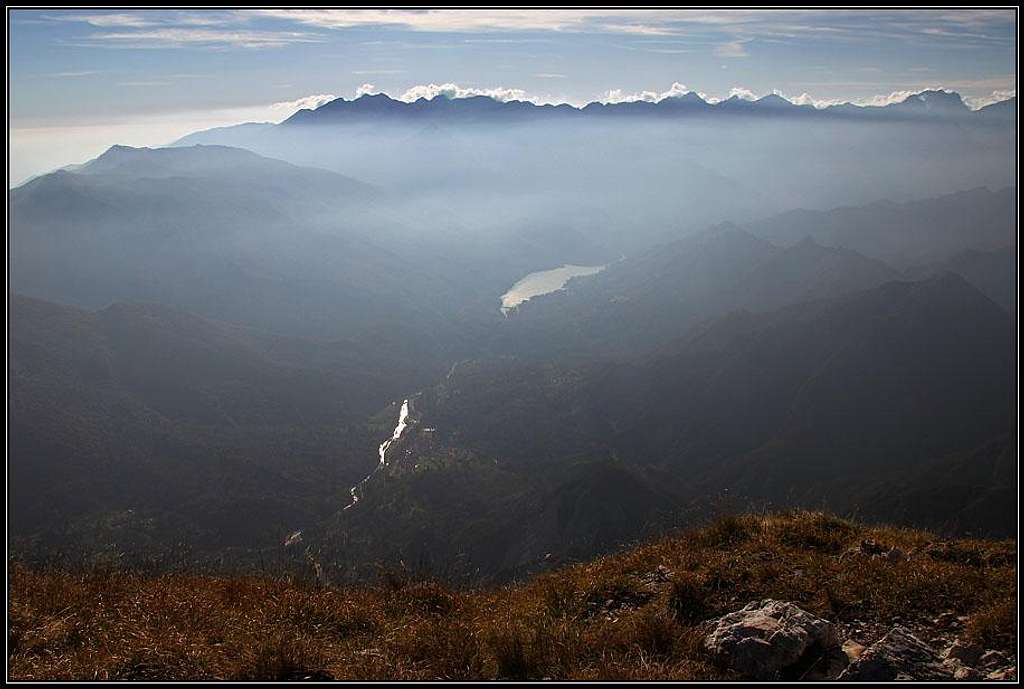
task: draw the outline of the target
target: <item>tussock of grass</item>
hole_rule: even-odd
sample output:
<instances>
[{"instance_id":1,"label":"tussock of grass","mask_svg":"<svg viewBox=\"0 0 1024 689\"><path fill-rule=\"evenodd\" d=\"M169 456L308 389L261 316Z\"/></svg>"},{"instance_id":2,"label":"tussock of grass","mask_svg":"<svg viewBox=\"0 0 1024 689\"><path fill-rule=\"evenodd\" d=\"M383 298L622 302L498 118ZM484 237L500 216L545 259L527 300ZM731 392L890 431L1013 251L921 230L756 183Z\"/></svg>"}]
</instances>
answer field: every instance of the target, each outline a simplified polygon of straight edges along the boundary
<instances>
[{"instance_id":1,"label":"tussock of grass","mask_svg":"<svg viewBox=\"0 0 1024 689\"><path fill-rule=\"evenodd\" d=\"M677 621L684 624L700 622L708 617L710 612L709 596L707 578L692 572L682 572L672 579L668 597L668 609Z\"/></svg>"},{"instance_id":2,"label":"tussock of grass","mask_svg":"<svg viewBox=\"0 0 1024 689\"><path fill-rule=\"evenodd\" d=\"M997 647L1006 648L1015 648L1017 636L1016 622L1017 618L1017 610L1013 599L1002 599L986 605L980 608L970 617L965 630L968 639L987 648Z\"/></svg>"},{"instance_id":3,"label":"tussock of grass","mask_svg":"<svg viewBox=\"0 0 1024 689\"><path fill-rule=\"evenodd\" d=\"M711 664L702 647L701 622L763 598L785 599L840 623L873 622L883 626L897 620L926 624L944 611L969 618L962 634L988 647L1012 652L1016 643L1015 573L1016 543L1011 541L941 541L924 532L886 527L866 527L817 512L794 512L774 515L744 515L722 519L705 528L495 590L461 592L403 574L385 576L378 586L321 589L265 579L170 575L150 578L111 570L76 573L10 567L9 675L13 679L231 679L236 680L335 679L721 679L727 676ZM911 557L895 560L847 553L867 540L877 549L897 548Z\"/></svg>"}]
</instances>

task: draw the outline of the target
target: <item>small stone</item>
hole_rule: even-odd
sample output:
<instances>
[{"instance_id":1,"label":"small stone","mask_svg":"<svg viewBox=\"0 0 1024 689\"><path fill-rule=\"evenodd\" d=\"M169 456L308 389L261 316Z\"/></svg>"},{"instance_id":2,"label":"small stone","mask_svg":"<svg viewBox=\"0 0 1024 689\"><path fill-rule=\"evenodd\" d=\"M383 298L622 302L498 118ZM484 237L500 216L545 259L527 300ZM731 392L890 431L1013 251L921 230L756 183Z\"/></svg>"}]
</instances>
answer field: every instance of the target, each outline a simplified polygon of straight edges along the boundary
<instances>
[{"instance_id":1,"label":"small stone","mask_svg":"<svg viewBox=\"0 0 1024 689\"><path fill-rule=\"evenodd\" d=\"M1011 666L1003 669L992 671L985 676L985 679L992 681L1017 681L1017 671L1015 666Z\"/></svg>"},{"instance_id":2,"label":"small stone","mask_svg":"<svg viewBox=\"0 0 1024 689\"><path fill-rule=\"evenodd\" d=\"M907 558L901 549L895 547L891 547L886 553L884 557L890 562L899 562Z\"/></svg>"},{"instance_id":3,"label":"small stone","mask_svg":"<svg viewBox=\"0 0 1024 689\"><path fill-rule=\"evenodd\" d=\"M851 662L859 658L866 648L865 646L851 639L849 639L842 644L842 649L843 651Z\"/></svg>"},{"instance_id":4,"label":"small stone","mask_svg":"<svg viewBox=\"0 0 1024 689\"><path fill-rule=\"evenodd\" d=\"M852 557L867 557L873 559L888 558L891 552L894 558L903 556L902 552L895 548L887 548L872 539L863 539L860 544L847 550L840 556L840 561Z\"/></svg>"},{"instance_id":5,"label":"small stone","mask_svg":"<svg viewBox=\"0 0 1024 689\"><path fill-rule=\"evenodd\" d=\"M953 678L960 681L978 681L982 679L982 674L973 668L965 666L960 666L954 671Z\"/></svg>"},{"instance_id":6,"label":"small stone","mask_svg":"<svg viewBox=\"0 0 1024 689\"><path fill-rule=\"evenodd\" d=\"M1011 663L1004 653L996 650L990 650L983 653L977 663L977 667L989 671L1008 666Z\"/></svg>"},{"instance_id":7,"label":"small stone","mask_svg":"<svg viewBox=\"0 0 1024 689\"><path fill-rule=\"evenodd\" d=\"M861 552L871 555L879 555L885 553L885 548L881 545L872 539L862 540L860 547Z\"/></svg>"}]
</instances>

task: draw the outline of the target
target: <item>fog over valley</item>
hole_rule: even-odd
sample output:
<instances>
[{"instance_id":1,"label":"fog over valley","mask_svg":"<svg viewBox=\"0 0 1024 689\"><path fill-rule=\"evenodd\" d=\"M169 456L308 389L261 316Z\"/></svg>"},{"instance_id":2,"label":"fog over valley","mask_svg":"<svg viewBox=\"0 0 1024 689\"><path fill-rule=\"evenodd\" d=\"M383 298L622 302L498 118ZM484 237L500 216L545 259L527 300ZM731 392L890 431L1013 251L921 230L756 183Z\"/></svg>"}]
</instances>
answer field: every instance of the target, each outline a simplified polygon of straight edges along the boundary
<instances>
[{"instance_id":1,"label":"fog over valley","mask_svg":"<svg viewBox=\"0 0 1024 689\"><path fill-rule=\"evenodd\" d=\"M703 513L702 498L724 491L781 506L817 501L883 518L896 516L870 485L839 489L877 455L890 481L1005 435L1006 371L1012 299L1015 140L1009 112L970 111L955 94L925 93L888 107L811 110L776 100L711 105L691 99L564 110L479 97L406 103L378 95L329 102L276 125L200 132L164 149L114 147L92 161L31 180L11 194L15 340L14 414L26 424L14 440L36 459L13 473L49 499L14 500L14 530L37 543L68 538L66 521L93 532L113 492L148 525L141 533L134 517L101 538L130 553L188 533L193 546L289 557L279 546L288 533L348 543L334 563L415 556L447 562L460 551L478 572L500 577L527 568L565 539L581 557L656 524L670 525ZM931 339L889 374L836 370L838 391L857 381L864 402L900 399L883 386L949 379L954 360L993 367L991 379L967 368L955 396L916 391L940 406L933 414L896 407L885 417L894 429L932 423L933 449L872 446L844 461L843 427L868 442L863 409L836 426L798 417L826 373L814 363L818 346L832 368L845 352L888 352L873 369L909 345L867 324L907 309L919 338L928 324L960 333L960 317L983 318L966 340ZM978 490L1000 490L995 482L918 518L927 524L1002 533L1009 525L970 510ZM609 472L621 475L606 486L637 513L594 531L600 508L571 495ZM481 554L442 524L480 500L489 545ZM48 462L74 467L85 448L115 465L110 472L83 471L70 485L46 482ZM751 362L772 355L775 330L786 331L792 362L775 362L748 402ZM820 344L796 336L797 326L849 311L842 329ZM809 475L791 463L826 453L835 490L819 480L806 495L798 487ZM448 535L443 549L398 517L415 504ZM385 441L403 398L418 394L414 426ZM778 445L785 440L748 488L734 471ZM958 399L971 405L953 437L935 433ZM54 413L95 419L51 433L47 417ZM217 499L176 491L225 479ZM134 493L169 471L159 498ZM576 518L566 524L549 511L567 500ZM224 531L225 513L259 528ZM69 328L89 334L89 348L71 347ZM844 398L806 408L840 415ZM236 461L257 469L242 484L234 481ZM359 523L380 508L395 512L385 523ZM502 531L528 514L537 529ZM980 414L979 400L995 403L991 416ZM816 440L797 440L809 423ZM463 491L466 471L479 486Z\"/></svg>"}]
</instances>

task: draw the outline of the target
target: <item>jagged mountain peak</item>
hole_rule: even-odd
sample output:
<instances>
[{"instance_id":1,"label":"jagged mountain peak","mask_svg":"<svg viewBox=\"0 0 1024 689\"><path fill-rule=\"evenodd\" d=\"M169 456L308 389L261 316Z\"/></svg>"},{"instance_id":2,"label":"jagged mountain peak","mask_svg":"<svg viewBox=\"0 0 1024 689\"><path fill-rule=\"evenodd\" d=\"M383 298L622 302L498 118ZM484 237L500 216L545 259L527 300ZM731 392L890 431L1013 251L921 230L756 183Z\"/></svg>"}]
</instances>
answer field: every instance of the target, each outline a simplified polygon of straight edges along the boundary
<instances>
[{"instance_id":1,"label":"jagged mountain peak","mask_svg":"<svg viewBox=\"0 0 1024 689\"><path fill-rule=\"evenodd\" d=\"M909 96L899 104L905 107L909 106L923 108L929 112L942 113L963 113L969 110L958 92L941 90L926 90L914 95Z\"/></svg>"}]
</instances>

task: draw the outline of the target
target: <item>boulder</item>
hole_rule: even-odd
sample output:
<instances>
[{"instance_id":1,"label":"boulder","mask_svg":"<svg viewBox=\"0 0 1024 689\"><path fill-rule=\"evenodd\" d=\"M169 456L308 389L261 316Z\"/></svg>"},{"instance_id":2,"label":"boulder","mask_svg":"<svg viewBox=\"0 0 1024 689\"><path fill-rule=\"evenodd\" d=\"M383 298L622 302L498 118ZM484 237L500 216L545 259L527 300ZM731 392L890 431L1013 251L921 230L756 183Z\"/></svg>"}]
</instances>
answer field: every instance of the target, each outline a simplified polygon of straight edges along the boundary
<instances>
[{"instance_id":1,"label":"boulder","mask_svg":"<svg viewBox=\"0 0 1024 689\"><path fill-rule=\"evenodd\" d=\"M972 666L977 664L982 655L982 649L976 645L961 640L957 640L944 652L943 657L947 659L954 659L965 665Z\"/></svg>"},{"instance_id":2,"label":"boulder","mask_svg":"<svg viewBox=\"0 0 1024 689\"><path fill-rule=\"evenodd\" d=\"M840 674L839 679L855 681L927 680L953 680L955 669L944 662L937 652L904 627L897 625L878 641L870 646Z\"/></svg>"},{"instance_id":3,"label":"boulder","mask_svg":"<svg viewBox=\"0 0 1024 689\"><path fill-rule=\"evenodd\" d=\"M774 678L783 670L797 664L812 649L826 650L837 644L834 624L807 612L789 602L768 599L751 603L712 622L712 630L705 640L705 646L721 665L747 677L761 679Z\"/></svg>"}]
</instances>

